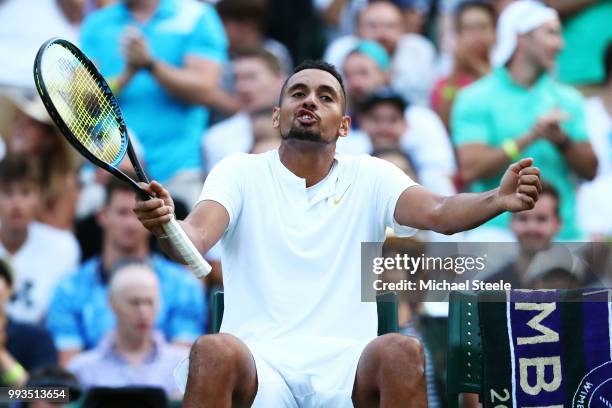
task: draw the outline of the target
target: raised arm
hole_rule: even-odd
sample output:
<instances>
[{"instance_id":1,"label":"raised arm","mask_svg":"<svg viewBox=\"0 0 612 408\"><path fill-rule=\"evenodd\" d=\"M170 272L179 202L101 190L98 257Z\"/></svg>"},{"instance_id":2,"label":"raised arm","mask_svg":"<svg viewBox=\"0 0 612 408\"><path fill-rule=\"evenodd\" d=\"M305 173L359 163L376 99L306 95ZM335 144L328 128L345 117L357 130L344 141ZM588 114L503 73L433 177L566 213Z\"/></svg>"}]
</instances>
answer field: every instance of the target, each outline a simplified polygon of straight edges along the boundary
<instances>
[{"instance_id":1,"label":"raised arm","mask_svg":"<svg viewBox=\"0 0 612 408\"><path fill-rule=\"evenodd\" d=\"M539 168L532 167L533 159L527 158L513 164L508 168L501 181L499 188L483 193L467 193L446 197L437 195L420 186L410 187L403 192L396 205L395 214L395 220L400 224L426 230L431 230L448 235L475 228L505 211L517 212L533 208L541 190L540 175Z\"/></svg>"},{"instance_id":2,"label":"raised arm","mask_svg":"<svg viewBox=\"0 0 612 408\"><path fill-rule=\"evenodd\" d=\"M223 206L215 201L206 200L199 203L192 211L185 220L179 222L181 226L199 251L205 254L221 238L229 223L229 214ZM154 181L148 185L144 183L139 184L148 192L154 194L156 198L145 201L137 200L134 210L142 224L158 238L162 248L166 254L178 262L185 264L183 259L170 242L166 239L161 225L169 221L174 213L174 204L169 192L158 183Z\"/></svg>"}]
</instances>

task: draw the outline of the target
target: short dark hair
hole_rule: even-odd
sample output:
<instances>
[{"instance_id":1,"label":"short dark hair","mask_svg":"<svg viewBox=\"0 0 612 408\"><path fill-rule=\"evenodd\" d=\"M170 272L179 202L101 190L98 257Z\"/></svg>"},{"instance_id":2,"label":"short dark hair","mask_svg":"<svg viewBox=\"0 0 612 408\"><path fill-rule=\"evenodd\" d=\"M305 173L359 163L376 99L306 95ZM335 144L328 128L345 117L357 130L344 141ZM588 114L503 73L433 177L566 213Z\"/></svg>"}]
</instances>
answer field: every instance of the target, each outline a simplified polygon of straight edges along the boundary
<instances>
[{"instance_id":1,"label":"short dark hair","mask_svg":"<svg viewBox=\"0 0 612 408\"><path fill-rule=\"evenodd\" d=\"M8 154L0 163L0 184L5 186L14 183L23 183L30 182L41 188L42 184L42 177L39 166L30 158L24 155L20 155Z\"/></svg>"},{"instance_id":2,"label":"short dark hair","mask_svg":"<svg viewBox=\"0 0 612 408\"><path fill-rule=\"evenodd\" d=\"M11 267L9 264L8 260L1 258L0 259L0 279L4 279L6 283L9 288L12 287L13 283L13 272Z\"/></svg>"},{"instance_id":3,"label":"short dark hair","mask_svg":"<svg viewBox=\"0 0 612 408\"><path fill-rule=\"evenodd\" d=\"M495 10L493 6L490 2L483 0L466 0L459 3L456 7L454 13L454 18L455 30L459 31L461 27L461 20L464 13L471 9L480 9L487 13L495 25L496 19L496 15Z\"/></svg>"},{"instance_id":4,"label":"short dark hair","mask_svg":"<svg viewBox=\"0 0 612 408\"><path fill-rule=\"evenodd\" d=\"M296 67L294 69L292 73L288 76L284 82L280 92L279 101L279 105L281 104L283 96L286 86L288 82L293 76L301 71L308 69L314 69L324 71L332 75L337 81L340 85L342 94L342 98L344 106L346 106L346 94L342 77L335 67L333 65L321 60L305 60Z\"/></svg>"},{"instance_id":5,"label":"short dark hair","mask_svg":"<svg viewBox=\"0 0 612 408\"><path fill-rule=\"evenodd\" d=\"M256 23L259 30L264 31L266 28L268 21L269 13L268 0L221 0L216 3L215 7L221 19L226 19L244 22L251 21Z\"/></svg>"},{"instance_id":6,"label":"short dark hair","mask_svg":"<svg viewBox=\"0 0 612 408\"><path fill-rule=\"evenodd\" d=\"M612 41L610 41L607 45L604 52L604 61L603 59L604 65L604 83L609 83L612 79Z\"/></svg>"},{"instance_id":7,"label":"short dark hair","mask_svg":"<svg viewBox=\"0 0 612 408\"><path fill-rule=\"evenodd\" d=\"M542 190L539 197L543 197L544 195L548 195L552 197L555 201L555 215L560 219L560 206L561 202L560 195L557 189L550 183L546 181L542 181Z\"/></svg>"},{"instance_id":8,"label":"short dark hair","mask_svg":"<svg viewBox=\"0 0 612 408\"><path fill-rule=\"evenodd\" d=\"M265 64L268 69L276 75L282 75L283 71L279 61L276 56L264 48L257 46L245 46L238 48L234 54L234 60L245 58L255 58L261 60Z\"/></svg>"},{"instance_id":9,"label":"short dark hair","mask_svg":"<svg viewBox=\"0 0 612 408\"><path fill-rule=\"evenodd\" d=\"M131 185L120 179L116 177L111 177L108 181L105 188L105 205L109 204L115 192L120 191L126 191L135 192ZM134 171L126 170L128 171L123 171L126 175L134 180L138 179Z\"/></svg>"}]
</instances>

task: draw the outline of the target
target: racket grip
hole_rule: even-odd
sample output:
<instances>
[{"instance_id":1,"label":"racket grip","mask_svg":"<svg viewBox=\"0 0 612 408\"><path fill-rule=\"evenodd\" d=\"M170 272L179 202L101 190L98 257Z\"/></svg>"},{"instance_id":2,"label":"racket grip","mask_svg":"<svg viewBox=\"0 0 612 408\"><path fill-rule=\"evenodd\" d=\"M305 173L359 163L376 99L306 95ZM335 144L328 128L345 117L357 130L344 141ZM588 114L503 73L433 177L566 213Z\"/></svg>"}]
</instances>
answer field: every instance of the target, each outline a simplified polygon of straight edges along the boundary
<instances>
[{"instance_id":1,"label":"racket grip","mask_svg":"<svg viewBox=\"0 0 612 408\"><path fill-rule=\"evenodd\" d=\"M165 233L176 249L188 264L191 268L196 277L201 278L209 274L212 268L204 259L200 253L184 231L174 217L170 221L162 226Z\"/></svg>"}]
</instances>

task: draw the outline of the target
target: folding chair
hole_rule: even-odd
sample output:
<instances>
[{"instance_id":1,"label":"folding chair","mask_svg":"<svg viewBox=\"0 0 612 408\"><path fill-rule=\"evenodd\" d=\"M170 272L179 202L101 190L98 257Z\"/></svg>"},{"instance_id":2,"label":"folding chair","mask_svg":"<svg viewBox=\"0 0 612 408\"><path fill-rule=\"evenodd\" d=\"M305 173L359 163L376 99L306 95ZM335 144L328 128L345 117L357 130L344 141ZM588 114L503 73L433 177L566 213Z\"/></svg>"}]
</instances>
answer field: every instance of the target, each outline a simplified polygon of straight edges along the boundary
<instances>
[{"instance_id":1,"label":"folding chair","mask_svg":"<svg viewBox=\"0 0 612 408\"><path fill-rule=\"evenodd\" d=\"M459 397L461 393L476 393L482 396L483 384L482 367L482 350L479 321L477 293L471 292L452 291L450 297L448 325L447 387L448 408L459 408Z\"/></svg>"},{"instance_id":2,"label":"folding chair","mask_svg":"<svg viewBox=\"0 0 612 408\"><path fill-rule=\"evenodd\" d=\"M399 332L397 295L394 291L376 295L378 318L378 335L390 333L395 333ZM212 303L211 332L215 334L219 332L223 316L224 306L224 295L223 291L217 291L213 293Z\"/></svg>"}]
</instances>

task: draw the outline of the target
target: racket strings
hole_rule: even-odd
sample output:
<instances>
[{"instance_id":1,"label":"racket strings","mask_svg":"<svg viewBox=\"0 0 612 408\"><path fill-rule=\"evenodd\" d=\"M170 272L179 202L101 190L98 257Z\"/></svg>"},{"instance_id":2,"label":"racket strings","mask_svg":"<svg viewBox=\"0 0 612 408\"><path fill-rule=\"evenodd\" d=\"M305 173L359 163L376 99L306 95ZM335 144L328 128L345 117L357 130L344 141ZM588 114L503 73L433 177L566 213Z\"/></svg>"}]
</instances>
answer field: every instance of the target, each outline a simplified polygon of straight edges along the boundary
<instances>
[{"instance_id":1,"label":"racket strings","mask_svg":"<svg viewBox=\"0 0 612 408\"><path fill-rule=\"evenodd\" d=\"M109 164L118 165L117 161L123 156L124 138L113 106L94 76L82 62L68 50L57 44L48 50L49 64L43 64L43 73L48 92L60 115L73 134L84 147L98 158Z\"/></svg>"}]
</instances>

